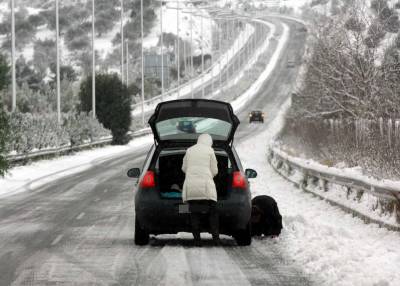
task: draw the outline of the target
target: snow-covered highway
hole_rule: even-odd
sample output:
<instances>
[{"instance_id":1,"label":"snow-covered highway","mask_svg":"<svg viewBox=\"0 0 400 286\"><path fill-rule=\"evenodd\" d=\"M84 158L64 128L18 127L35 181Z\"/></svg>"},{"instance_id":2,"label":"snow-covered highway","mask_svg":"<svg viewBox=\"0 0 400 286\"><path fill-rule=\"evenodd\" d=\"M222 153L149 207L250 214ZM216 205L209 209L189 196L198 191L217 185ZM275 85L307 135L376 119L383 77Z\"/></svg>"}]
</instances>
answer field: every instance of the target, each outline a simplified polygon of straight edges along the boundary
<instances>
[{"instance_id":1,"label":"snow-covered highway","mask_svg":"<svg viewBox=\"0 0 400 286\"><path fill-rule=\"evenodd\" d=\"M234 141L244 166L256 169L260 176L252 182L253 195L264 194L272 195L277 200L284 218L284 231L278 239L254 239L250 247L238 247L232 238L223 236L222 247L214 247L206 241L204 248L194 248L191 234L163 235L152 237L149 245L144 247L134 246L133 235L135 217L134 206L133 182L126 177L126 170L132 167L141 167L152 140L143 139L141 144L134 144L106 157L101 157L75 173L57 178L30 190L0 199L0 285L246 285L394 285L400 278L396 266L400 264L400 256L397 250L400 240L397 234L368 226L319 200L301 192L273 172L266 159L267 143L280 128L283 113L298 69L286 69L287 55L303 55L306 34L297 32L297 24L289 20L283 20L290 29L290 37L274 69L259 90L256 96L238 113L241 123ZM248 111L261 108L267 115L266 124L248 124ZM284 25L277 23L279 31L283 31Z\"/></svg>"}]
</instances>

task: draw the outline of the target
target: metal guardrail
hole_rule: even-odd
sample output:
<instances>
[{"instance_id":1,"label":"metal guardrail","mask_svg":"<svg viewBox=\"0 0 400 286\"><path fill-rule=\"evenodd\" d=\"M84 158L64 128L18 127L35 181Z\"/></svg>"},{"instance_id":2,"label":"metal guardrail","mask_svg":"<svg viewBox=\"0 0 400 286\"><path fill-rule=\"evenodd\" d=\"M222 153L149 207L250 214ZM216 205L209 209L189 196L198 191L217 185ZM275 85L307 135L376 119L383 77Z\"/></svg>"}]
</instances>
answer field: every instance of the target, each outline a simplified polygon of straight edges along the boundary
<instances>
[{"instance_id":1,"label":"metal guardrail","mask_svg":"<svg viewBox=\"0 0 400 286\"><path fill-rule=\"evenodd\" d=\"M274 168L276 172L302 189L315 195L341 208L346 211L354 214L368 222L376 223L391 230L400 231L400 188L388 187L384 187L378 184L374 184L365 180L358 178L354 178L348 175L339 175L333 172L316 170L311 167L301 163L295 162L287 155L275 148L270 147L267 156L269 164ZM319 181L323 184L320 184L325 192L329 192L328 183L345 187L349 193L351 190L356 191L360 197L366 192L392 206L392 212L396 219L397 225L389 224L373 218L365 214L337 202L312 191L308 187L310 181L316 182ZM290 175L294 169L298 170L303 176L300 182L289 179Z\"/></svg>"},{"instance_id":2,"label":"metal guardrail","mask_svg":"<svg viewBox=\"0 0 400 286\"><path fill-rule=\"evenodd\" d=\"M92 142L74 146L63 146L58 148L54 148L36 151L24 154L10 155L6 157L9 162L13 165L17 165L17 164L26 162L32 160L37 160L47 158L51 158L71 153L72 152L79 151L92 148L101 146L110 145L112 141L112 136L105 138L100 140ZM135 138L151 134L151 130L148 128L133 132L127 133L131 138Z\"/></svg>"}]
</instances>

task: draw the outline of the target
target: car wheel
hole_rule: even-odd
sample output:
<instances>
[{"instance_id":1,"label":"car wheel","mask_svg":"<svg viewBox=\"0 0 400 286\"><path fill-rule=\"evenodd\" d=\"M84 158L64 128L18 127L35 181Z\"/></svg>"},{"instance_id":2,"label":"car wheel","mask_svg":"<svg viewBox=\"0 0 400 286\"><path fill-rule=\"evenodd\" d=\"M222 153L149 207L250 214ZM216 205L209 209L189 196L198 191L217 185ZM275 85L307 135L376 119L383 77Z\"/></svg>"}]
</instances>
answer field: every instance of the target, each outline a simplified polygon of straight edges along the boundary
<instances>
[{"instance_id":1,"label":"car wheel","mask_svg":"<svg viewBox=\"0 0 400 286\"><path fill-rule=\"evenodd\" d=\"M139 222L137 218L135 220L135 228L134 241L136 245L147 245L149 242L149 234L142 228L141 227Z\"/></svg>"},{"instance_id":2,"label":"car wheel","mask_svg":"<svg viewBox=\"0 0 400 286\"><path fill-rule=\"evenodd\" d=\"M239 230L234 236L234 237L236 241L239 246L248 246L250 245L252 240L251 231L251 226L250 222L249 222L244 230Z\"/></svg>"}]
</instances>

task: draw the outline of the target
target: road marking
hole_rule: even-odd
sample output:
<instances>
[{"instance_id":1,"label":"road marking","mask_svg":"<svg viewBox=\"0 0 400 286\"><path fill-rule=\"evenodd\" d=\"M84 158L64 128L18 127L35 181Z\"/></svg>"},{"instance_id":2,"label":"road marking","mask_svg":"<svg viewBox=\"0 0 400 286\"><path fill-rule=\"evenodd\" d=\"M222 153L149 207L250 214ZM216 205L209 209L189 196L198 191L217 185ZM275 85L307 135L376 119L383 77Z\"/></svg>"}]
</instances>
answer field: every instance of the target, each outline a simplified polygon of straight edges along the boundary
<instances>
[{"instance_id":1,"label":"road marking","mask_svg":"<svg viewBox=\"0 0 400 286\"><path fill-rule=\"evenodd\" d=\"M82 219L85 215L85 213L83 212L75 219L79 220Z\"/></svg>"},{"instance_id":2,"label":"road marking","mask_svg":"<svg viewBox=\"0 0 400 286\"><path fill-rule=\"evenodd\" d=\"M63 235L61 234L57 236L51 244L53 247L55 245L62 239Z\"/></svg>"}]
</instances>

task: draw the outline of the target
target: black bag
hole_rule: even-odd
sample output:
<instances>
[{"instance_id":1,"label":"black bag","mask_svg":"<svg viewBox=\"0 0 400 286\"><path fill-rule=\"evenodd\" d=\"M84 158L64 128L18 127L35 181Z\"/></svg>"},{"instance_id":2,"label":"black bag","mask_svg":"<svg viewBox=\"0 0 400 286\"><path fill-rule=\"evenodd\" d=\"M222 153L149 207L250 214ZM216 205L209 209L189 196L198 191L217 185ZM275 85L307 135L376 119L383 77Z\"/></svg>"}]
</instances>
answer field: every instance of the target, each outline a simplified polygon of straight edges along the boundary
<instances>
[{"instance_id":1,"label":"black bag","mask_svg":"<svg viewBox=\"0 0 400 286\"><path fill-rule=\"evenodd\" d=\"M252 231L252 236L259 236L263 234L266 236L276 236L280 235L282 228L282 217L279 211L278 206L276 202L272 197L264 195L254 197L252 200L252 213L251 217Z\"/></svg>"}]
</instances>

